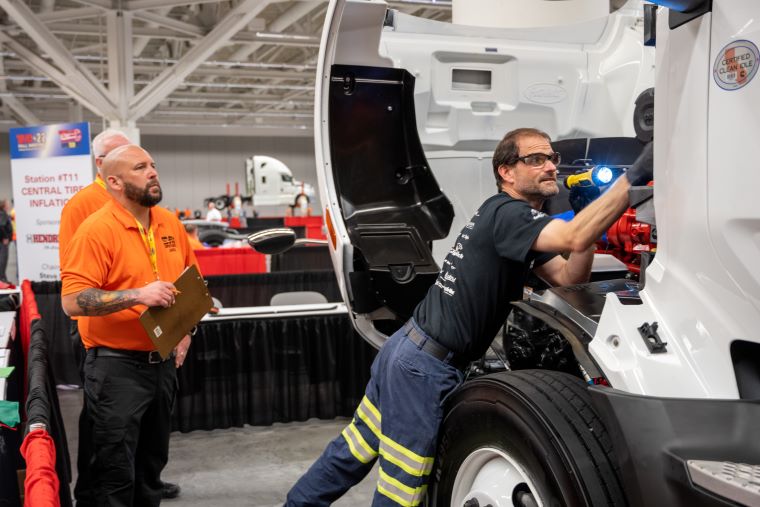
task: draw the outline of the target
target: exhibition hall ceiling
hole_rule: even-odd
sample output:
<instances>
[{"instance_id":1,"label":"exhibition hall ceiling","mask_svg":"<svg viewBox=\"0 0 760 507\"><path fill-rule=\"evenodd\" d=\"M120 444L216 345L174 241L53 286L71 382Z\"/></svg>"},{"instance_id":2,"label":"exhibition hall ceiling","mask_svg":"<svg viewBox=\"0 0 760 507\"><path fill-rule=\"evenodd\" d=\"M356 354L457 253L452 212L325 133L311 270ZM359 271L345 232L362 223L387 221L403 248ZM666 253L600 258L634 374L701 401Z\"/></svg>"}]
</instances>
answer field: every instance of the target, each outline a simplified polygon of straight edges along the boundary
<instances>
[{"instance_id":1,"label":"exhibition hall ceiling","mask_svg":"<svg viewBox=\"0 0 760 507\"><path fill-rule=\"evenodd\" d=\"M318 0L290 1L246 0L221 1L191 0L0 0L0 128L74 121L90 121L96 128L113 123L138 127L142 133L209 134L312 135L315 70L327 1ZM390 7L409 14L444 21L451 21L450 2L432 0L401 0L388 2Z\"/></svg>"}]
</instances>

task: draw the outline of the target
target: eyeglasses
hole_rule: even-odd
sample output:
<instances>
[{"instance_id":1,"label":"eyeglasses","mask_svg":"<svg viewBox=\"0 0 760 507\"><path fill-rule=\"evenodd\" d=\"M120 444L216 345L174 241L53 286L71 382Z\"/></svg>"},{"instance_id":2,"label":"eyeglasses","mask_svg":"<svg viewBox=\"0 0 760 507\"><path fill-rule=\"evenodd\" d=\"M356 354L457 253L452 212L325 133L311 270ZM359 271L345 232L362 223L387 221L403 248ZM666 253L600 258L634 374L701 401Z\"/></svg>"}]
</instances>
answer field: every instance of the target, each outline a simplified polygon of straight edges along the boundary
<instances>
[{"instance_id":1,"label":"eyeglasses","mask_svg":"<svg viewBox=\"0 0 760 507\"><path fill-rule=\"evenodd\" d=\"M552 154L538 153L529 154L515 159L515 163L518 161L523 161L527 165L534 168L539 168L544 166L547 161L551 161L554 165L558 165L561 161L561 156L559 152L553 152Z\"/></svg>"}]
</instances>

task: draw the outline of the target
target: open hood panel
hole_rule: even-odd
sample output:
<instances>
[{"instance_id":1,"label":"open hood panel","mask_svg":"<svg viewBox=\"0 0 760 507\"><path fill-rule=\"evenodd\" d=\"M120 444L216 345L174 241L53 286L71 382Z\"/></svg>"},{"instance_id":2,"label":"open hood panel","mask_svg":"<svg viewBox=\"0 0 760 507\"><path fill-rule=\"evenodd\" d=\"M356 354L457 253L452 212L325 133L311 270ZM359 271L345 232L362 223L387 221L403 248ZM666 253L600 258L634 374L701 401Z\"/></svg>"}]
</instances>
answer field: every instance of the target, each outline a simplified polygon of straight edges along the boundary
<instances>
[{"instance_id":1,"label":"open hood panel","mask_svg":"<svg viewBox=\"0 0 760 507\"><path fill-rule=\"evenodd\" d=\"M354 310L365 314L386 305L398 319L408 318L413 308L436 277L439 269L430 252L430 242L447 237L454 215L452 205L442 192L427 162L417 134L414 107L414 77L402 69L359 66L333 65L330 79L329 128L333 178L340 201L342 217L354 248L354 274L350 279L355 299Z\"/></svg>"},{"instance_id":2,"label":"open hood panel","mask_svg":"<svg viewBox=\"0 0 760 507\"><path fill-rule=\"evenodd\" d=\"M403 223L418 230L424 242L444 238L447 234L453 218L452 205L443 194L427 162L417 134L414 106L414 78L404 69L334 65L331 74L329 121L332 168L345 220L352 227Z\"/></svg>"}]
</instances>

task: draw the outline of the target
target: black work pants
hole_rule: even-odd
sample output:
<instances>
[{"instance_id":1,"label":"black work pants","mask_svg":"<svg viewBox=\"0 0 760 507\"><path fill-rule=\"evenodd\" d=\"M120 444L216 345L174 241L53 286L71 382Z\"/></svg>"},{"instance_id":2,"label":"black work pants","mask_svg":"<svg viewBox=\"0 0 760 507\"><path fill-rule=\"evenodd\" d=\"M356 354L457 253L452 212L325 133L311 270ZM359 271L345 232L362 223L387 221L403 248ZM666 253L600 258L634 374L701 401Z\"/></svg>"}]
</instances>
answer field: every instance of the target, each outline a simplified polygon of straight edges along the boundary
<instances>
[{"instance_id":1,"label":"black work pants","mask_svg":"<svg viewBox=\"0 0 760 507\"><path fill-rule=\"evenodd\" d=\"M173 359L155 364L131 358L97 356L97 349L89 349L85 361L85 392L88 414L91 422L94 457L91 479L96 498L96 505L120 507L143 506L159 506L162 490L160 475L168 460L169 438L171 427L171 412L177 389L176 370Z\"/></svg>"},{"instance_id":2,"label":"black work pants","mask_svg":"<svg viewBox=\"0 0 760 507\"><path fill-rule=\"evenodd\" d=\"M85 394L78 422L79 434L77 460L77 479L74 491L74 496L77 501L77 507L89 507L95 505L94 493L92 489L91 469L94 457L92 435L92 425L87 410L87 397ZM83 387L85 383L84 368L85 352L78 329L77 320L71 320L70 329L70 336L73 353L78 365L80 378Z\"/></svg>"}]
</instances>

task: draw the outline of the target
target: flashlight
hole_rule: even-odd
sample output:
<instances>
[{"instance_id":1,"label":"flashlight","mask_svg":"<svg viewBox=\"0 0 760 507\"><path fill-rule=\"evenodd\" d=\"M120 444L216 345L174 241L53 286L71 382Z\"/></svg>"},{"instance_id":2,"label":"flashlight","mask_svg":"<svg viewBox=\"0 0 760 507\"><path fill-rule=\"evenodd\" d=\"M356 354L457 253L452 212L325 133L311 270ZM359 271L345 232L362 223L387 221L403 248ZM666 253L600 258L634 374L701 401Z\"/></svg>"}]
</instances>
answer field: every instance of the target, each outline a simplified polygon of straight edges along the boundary
<instances>
[{"instance_id":1,"label":"flashlight","mask_svg":"<svg viewBox=\"0 0 760 507\"><path fill-rule=\"evenodd\" d=\"M611 168L607 166L595 166L593 168L578 174L571 175L566 178L564 182L565 187L569 189L578 186L584 187L593 186L603 186L612 182L615 177L615 171Z\"/></svg>"}]
</instances>

